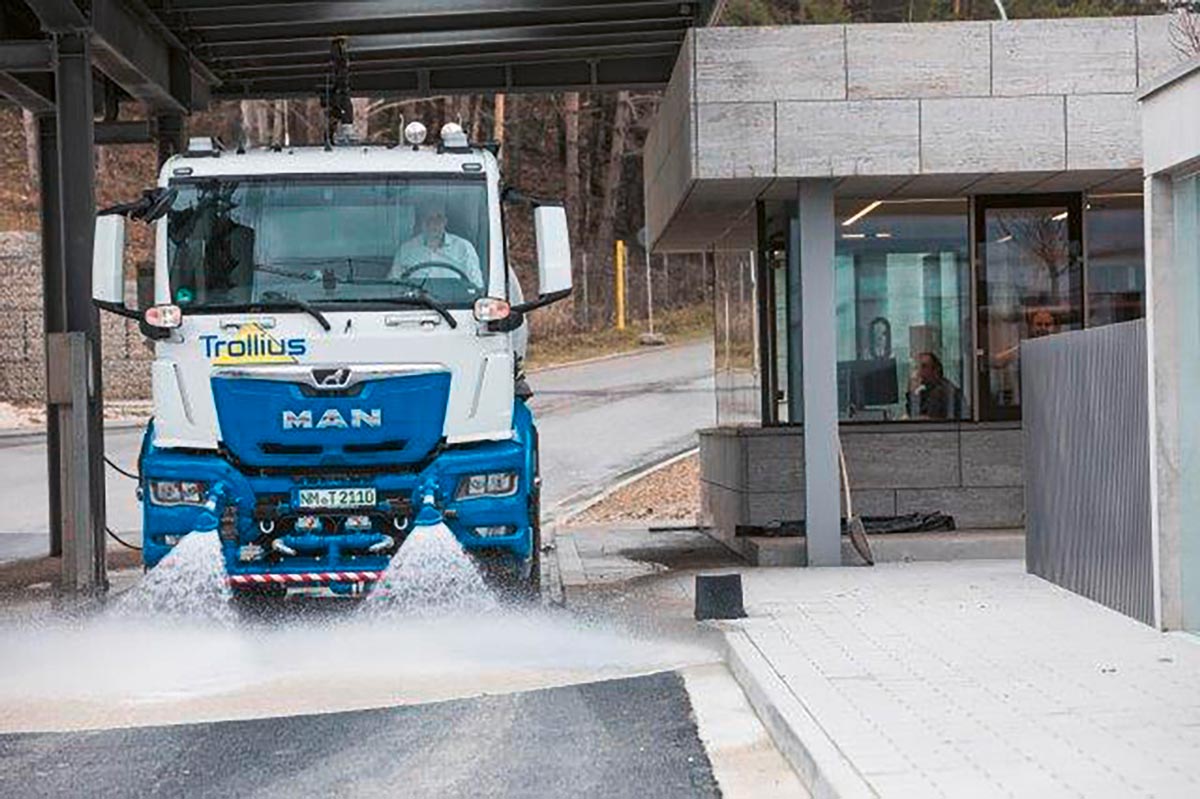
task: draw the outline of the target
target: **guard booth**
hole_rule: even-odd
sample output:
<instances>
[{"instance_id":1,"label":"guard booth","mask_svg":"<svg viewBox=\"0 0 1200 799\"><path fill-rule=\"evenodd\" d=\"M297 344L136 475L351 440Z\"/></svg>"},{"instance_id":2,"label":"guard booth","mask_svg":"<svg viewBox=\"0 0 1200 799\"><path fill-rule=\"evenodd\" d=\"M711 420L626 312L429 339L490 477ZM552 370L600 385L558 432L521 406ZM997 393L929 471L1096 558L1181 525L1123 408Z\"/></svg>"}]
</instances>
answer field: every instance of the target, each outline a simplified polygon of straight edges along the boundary
<instances>
[{"instance_id":1,"label":"guard booth","mask_svg":"<svg viewBox=\"0 0 1200 799\"><path fill-rule=\"evenodd\" d=\"M159 163L183 149L188 115L220 100L320 97L345 112L351 93L418 98L435 94L660 88L666 85L687 30L708 21L716 3L652 0L615 4L579 4L565 0L534 4L497 0L355 3L315 0L284 4L227 4L196 0L9 0L0 6L0 98L34 112L39 136L50 528L50 555L62 557L64 585L86 591L105 588L103 382L99 316L92 302L95 144L157 143ZM347 59L335 63L330 53L340 49Z\"/></svg>"},{"instance_id":2,"label":"guard booth","mask_svg":"<svg viewBox=\"0 0 1200 799\"><path fill-rule=\"evenodd\" d=\"M926 545L916 538L899 557L1022 556L1024 515L1020 341L1139 318L1146 312L1142 154L1137 92L1182 58L1171 44L1169 17L696 29L689 34L646 147L646 192L651 240L658 251L708 252L714 291L717 427L700 433L703 510L721 539L759 564L842 564L838 454L844 450L857 513L873 518L940 512L952 518L959 533L950 544ZM768 534L804 524L808 543Z\"/></svg>"}]
</instances>

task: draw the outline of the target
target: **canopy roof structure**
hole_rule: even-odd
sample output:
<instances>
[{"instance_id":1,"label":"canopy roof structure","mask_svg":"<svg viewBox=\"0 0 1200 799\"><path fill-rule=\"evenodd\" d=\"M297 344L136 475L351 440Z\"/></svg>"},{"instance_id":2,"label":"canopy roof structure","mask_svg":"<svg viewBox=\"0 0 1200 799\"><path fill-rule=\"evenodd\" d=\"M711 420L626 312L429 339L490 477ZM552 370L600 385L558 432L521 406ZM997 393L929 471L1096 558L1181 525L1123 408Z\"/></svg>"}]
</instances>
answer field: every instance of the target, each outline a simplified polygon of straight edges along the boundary
<instances>
[{"instance_id":1,"label":"canopy roof structure","mask_svg":"<svg viewBox=\"0 0 1200 799\"><path fill-rule=\"evenodd\" d=\"M32 111L37 119L47 393L47 441L50 506L50 555L62 556L64 586L90 592L106 586L102 379L98 309L93 305L91 273L94 225L94 144L157 142L160 162L183 149L186 116L217 99L328 97L332 116L343 122L350 95L426 97L445 94L648 88L665 87L689 27L707 24L724 0L188 0L1 0L0 5L0 99ZM133 100L144 107L139 119L122 118L122 103Z\"/></svg>"},{"instance_id":2,"label":"canopy roof structure","mask_svg":"<svg viewBox=\"0 0 1200 799\"><path fill-rule=\"evenodd\" d=\"M717 0L309 0L11 0L0 7L0 96L36 110L49 111L53 103L54 34L89 31L98 80L156 109L184 113L204 107L210 97L236 99L320 96L329 83L331 41L344 36L350 60L350 84L353 94L420 96L455 93L664 87L687 30L710 20Z\"/></svg>"}]
</instances>

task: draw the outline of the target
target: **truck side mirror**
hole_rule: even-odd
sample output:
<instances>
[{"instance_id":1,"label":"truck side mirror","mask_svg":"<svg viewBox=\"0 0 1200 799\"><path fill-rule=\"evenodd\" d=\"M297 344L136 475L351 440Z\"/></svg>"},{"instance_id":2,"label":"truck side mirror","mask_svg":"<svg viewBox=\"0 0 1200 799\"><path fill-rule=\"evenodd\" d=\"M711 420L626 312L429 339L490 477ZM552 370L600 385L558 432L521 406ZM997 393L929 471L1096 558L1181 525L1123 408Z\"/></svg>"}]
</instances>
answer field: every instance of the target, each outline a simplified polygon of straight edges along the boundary
<instances>
[{"instance_id":1,"label":"truck side mirror","mask_svg":"<svg viewBox=\"0 0 1200 799\"><path fill-rule=\"evenodd\" d=\"M124 281L123 254L125 239L125 217L118 215L97 216L95 225L92 276L93 300L102 307L111 308L118 306L124 307Z\"/></svg>"},{"instance_id":2,"label":"truck side mirror","mask_svg":"<svg viewBox=\"0 0 1200 799\"><path fill-rule=\"evenodd\" d=\"M572 289L572 269L567 218L565 210L561 205L540 205L534 208L534 221L538 263L539 293L543 299L553 296L565 296Z\"/></svg>"}]
</instances>

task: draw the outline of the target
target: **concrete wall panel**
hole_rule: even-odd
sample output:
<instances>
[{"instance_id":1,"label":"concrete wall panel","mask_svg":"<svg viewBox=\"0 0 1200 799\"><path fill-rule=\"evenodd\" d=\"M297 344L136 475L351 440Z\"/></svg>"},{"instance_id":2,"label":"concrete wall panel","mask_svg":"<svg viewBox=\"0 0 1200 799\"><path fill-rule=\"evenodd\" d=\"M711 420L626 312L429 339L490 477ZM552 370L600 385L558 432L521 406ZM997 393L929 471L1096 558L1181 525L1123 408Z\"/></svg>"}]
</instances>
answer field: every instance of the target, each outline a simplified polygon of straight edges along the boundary
<instances>
[{"instance_id":1,"label":"concrete wall panel","mask_svg":"<svg viewBox=\"0 0 1200 799\"><path fill-rule=\"evenodd\" d=\"M1022 431L1018 426L1010 429L963 429L961 435L962 483L967 487L1012 486L1022 485Z\"/></svg>"},{"instance_id":2,"label":"concrete wall panel","mask_svg":"<svg viewBox=\"0 0 1200 799\"><path fill-rule=\"evenodd\" d=\"M985 22L970 23L852 25L846 28L848 95L851 99L876 98L912 98L958 96L985 96L990 94L990 24Z\"/></svg>"},{"instance_id":3,"label":"concrete wall panel","mask_svg":"<svg viewBox=\"0 0 1200 799\"><path fill-rule=\"evenodd\" d=\"M779 174L800 177L915 174L920 168L920 109L917 100L864 100L832 102L779 102L777 127L778 145L777 169Z\"/></svg>"},{"instance_id":4,"label":"concrete wall panel","mask_svg":"<svg viewBox=\"0 0 1200 799\"><path fill-rule=\"evenodd\" d=\"M1058 19L1036 19L992 23L993 55L993 94L999 96L1018 96L1052 94L1133 92L1137 84L1137 45L1134 18Z\"/></svg>"},{"instance_id":5,"label":"concrete wall panel","mask_svg":"<svg viewBox=\"0 0 1200 799\"><path fill-rule=\"evenodd\" d=\"M695 176L702 178L727 178L766 177L774 174L775 158L775 108L773 103L724 103L708 105L700 105L697 110L697 140L699 151Z\"/></svg>"},{"instance_id":6,"label":"concrete wall panel","mask_svg":"<svg viewBox=\"0 0 1200 799\"><path fill-rule=\"evenodd\" d=\"M1138 85L1142 86L1152 83L1159 77L1180 64L1186 57L1172 42L1172 28L1175 18L1171 15L1162 14L1153 16L1137 17L1136 28L1138 51Z\"/></svg>"},{"instance_id":7,"label":"concrete wall panel","mask_svg":"<svg viewBox=\"0 0 1200 799\"><path fill-rule=\"evenodd\" d=\"M1018 487L931 489L898 489L897 494L897 514L942 512L953 516L957 527L961 529L996 529L1020 527L1024 524L1024 508L1023 489Z\"/></svg>"},{"instance_id":8,"label":"concrete wall panel","mask_svg":"<svg viewBox=\"0 0 1200 799\"><path fill-rule=\"evenodd\" d=\"M1021 97L1017 98L986 98L934 99L921 101L921 172L1018 172L1065 169L1066 163L1064 101L1062 97Z\"/></svg>"},{"instance_id":9,"label":"concrete wall panel","mask_svg":"<svg viewBox=\"0 0 1200 799\"><path fill-rule=\"evenodd\" d=\"M852 488L906 488L956 486L960 484L959 443L959 431L951 429L943 432L918 431L908 432L883 432L872 435L858 434L843 434L841 438Z\"/></svg>"},{"instance_id":10,"label":"concrete wall panel","mask_svg":"<svg viewBox=\"0 0 1200 799\"><path fill-rule=\"evenodd\" d=\"M1110 169L1118 168L1137 169L1142 163L1140 119L1136 100L1129 94L1111 95L1088 95L1067 97L1067 165L1069 170Z\"/></svg>"},{"instance_id":11,"label":"concrete wall panel","mask_svg":"<svg viewBox=\"0 0 1200 799\"><path fill-rule=\"evenodd\" d=\"M697 103L838 99L846 96L844 27L832 25L810 26L762 27L721 27L695 29L697 45L696 65Z\"/></svg>"}]
</instances>

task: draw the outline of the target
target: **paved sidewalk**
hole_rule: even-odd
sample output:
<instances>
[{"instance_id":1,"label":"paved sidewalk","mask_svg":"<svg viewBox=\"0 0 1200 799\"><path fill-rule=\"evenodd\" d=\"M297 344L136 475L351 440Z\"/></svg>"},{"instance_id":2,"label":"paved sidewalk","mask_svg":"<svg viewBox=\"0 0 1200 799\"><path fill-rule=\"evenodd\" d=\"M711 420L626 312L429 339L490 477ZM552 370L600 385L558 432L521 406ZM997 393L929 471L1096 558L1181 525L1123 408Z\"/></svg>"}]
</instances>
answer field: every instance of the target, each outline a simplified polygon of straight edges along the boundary
<instances>
[{"instance_id":1,"label":"paved sidewalk","mask_svg":"<svg viewBox=\"0 0 1200 799\"><path fill-rule=\"evenodd\" d=\"M1200 638L1159 632L1027 574L1020 561L963 561L948 563L885 564L874 568L743 570L749 619L728 626L730 665L780 745L817 796L944 797L1200 797Z\"/></svg>"}]
</instances>

